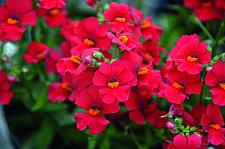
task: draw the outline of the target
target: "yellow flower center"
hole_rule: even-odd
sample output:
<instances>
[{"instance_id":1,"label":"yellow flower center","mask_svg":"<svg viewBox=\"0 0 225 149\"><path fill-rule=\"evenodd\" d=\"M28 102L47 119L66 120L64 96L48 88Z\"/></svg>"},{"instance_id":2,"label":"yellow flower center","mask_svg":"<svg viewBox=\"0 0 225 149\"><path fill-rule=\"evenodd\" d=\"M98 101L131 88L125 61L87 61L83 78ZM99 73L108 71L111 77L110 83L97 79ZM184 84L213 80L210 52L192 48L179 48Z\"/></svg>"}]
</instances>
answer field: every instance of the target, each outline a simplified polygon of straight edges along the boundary
<instances>
[{"instance_id":1,"label":"yellow flower center","mask_svg":"<svg viewBox=\"0 0 225 149\"><path fill-rule=\"evenodd\" d=\"M85 38L83 42L85 45L90 46L94 46L95 43L91 40L87 38Z\"/></svg>"},{"instance_id":2,"label":"yellow flower center","mask_svg":"<svg viewBox=\"0 0 225 149\"><path fill-rule=\"evenodd\" d=\"M150 21L146 20L142 22L140 28L141 26L141 29L149 28L151 25Z\"/></svg>"},{"instance_id":3,"label":"yellow flower center","mask_svg":"<svg viewBox=\"0 0 225 149\"><path fill-rule=\"evenodd\" d=\"M220 125L216 124L211 124L210 126L215 129L218 130L220 130L221 126L220 128Z\"/></svg>"},{"instance_id":4,"label":"yellow flower center","mask_svg":"<svg viewBox=\"0 0 225 149\"><path fill-rule=\"evenodd\" d=\"M109 88L117 88L119 86L119 82L117 81L113 82L110 82L107 84Z\"/></svg>"},{"instance_id":5,"label":"yellow flower center","mask_svg":"<svg viewBox=\"0 0 225 149\"><path fill-rule=\"evenodd\" d=\"M101 111L96 108L90 108L88 111L89 114L93 116L95 116L99 115Z\"/></svg>"},{"instance_id":6,"label":"yellow flower center","mask_svg":"<svg viewBox=\"0 0 225 149\"><path fill-rule=\"evenodd\" d=\"M212 3L210 2L203 2L202 5L202 7L211 7L212 5Z\"/></svg>"},{"instance_id":7,"label":"yellow flower center","mask_svg":"<svg viewBox=\"0 0 225 149\"><path fill-rule=\"evenodd\" d=\"M15 25L19 23L19 21L17 19L9 18L7 19L7 23L11 25Z\"/></svg>"},{"instance_id":8,"label":"yellow flower center","mask_svg":"<svg viewBox=\"0 0 225 149\"><path fill-rule=\"evenodd\" d=\"M220 83L219 86L220 84L220 89L221 87L224 91L225 89L225 83Z\"/></svg>"},{"instance_id":9,"label":"yellow flower center","mask_svg":"<svg viewBox=\"0 0 225 149\"><path fill-rule=\"evenodd\" d=\"M152 59L152 55L148 52L146 53L145 54L146 58L148 59Z\"/></svg>"},{"instance_id":10,"label":"yellow flower center","mask_svg":"<svg viewBox=\"0 0 225 149\"><path fill-rule=\"evenodd\" d=\"M75 56L71 56L70 59L71 61L75 63L80 64L81 62L79 57L74 55Z\"/></svg>"},{"instance_id":11,"label":"yellow flower center","mask_svg":"<svg viewBox=\"0 0 225 149\"><path fill-rule=\"evenodd\" d=\"M190 56L188 56L187 59L187 61L192 62L197 62L198 60L198 58Z\"/></svg>"},{"instance_id":12,"label":"yellow flower center","mask_svg":"<svg viewBox=\"0 0 225 149\"><path fill-rule=\"evenodd\" d=\"M119 40L124 43L124 44L128 42L128 40L127 36L122 35L122 36L119 37Z\"/></svg>"},{"instance_id":13,"label":"yellow flower center","mask_svg":"<svg viewBox=\"0 0 225 149\"><path fill-rule=\"evenodd\" d=\"M59 14L60 10L56 8L51 10L50 11L51 16L52 15L56 15Z\"/></svg>"},{"instance_id":14,"label":"yellow flower center","mask_svg":"<svg viewBox=\"0 0 225 149\"><path fill-rule=\"evenodd\" d=\"M62 84L62 88L68 91L72 91L72 85L69 83L65 82L63 83Z\"/></svg>"},{"instance_id":15,"label":"yellow flower center","mask_svg":"<svg viewBox=\"0 0 225 149\"><path fill-rule=\"evenodd\" d=\"M37 58L41 59L44 58L44 54L43 53L39 53L38 55L37 53Z\"/></svg>"},{"instance_id":16,"label":"yellow flower center","mask_svg":"<svg viewBox=\"0 0 225 149\"><path fill-rule=\"evenodd\" d=\"M172 87L174 87L176 89L183 89L184 87L178 83L176 82L175 81L172 85Z\"/></svg>"},{"instance_id":17,"label":"yellow flower center","mask_svg":"<svg viewBox=\"0 0 225 149\"><path fill-rule=\"evenodd\" d=\"M122 23L126 22L126 18L122 17L118 17L114 19L116 20L114 21Z\"/></svg>"},{"instance_id":18,"label":"yellow flower center","mask_svg":"<svg viewBox=\"0 0 225 149\"><path fill-rule=\"evenodd\" d=\"M149 73L149 72L148 68L144 67L140 67L142 68L139 68L138 73L138 75L145 75Z\"/></svg>"}]
</instances>

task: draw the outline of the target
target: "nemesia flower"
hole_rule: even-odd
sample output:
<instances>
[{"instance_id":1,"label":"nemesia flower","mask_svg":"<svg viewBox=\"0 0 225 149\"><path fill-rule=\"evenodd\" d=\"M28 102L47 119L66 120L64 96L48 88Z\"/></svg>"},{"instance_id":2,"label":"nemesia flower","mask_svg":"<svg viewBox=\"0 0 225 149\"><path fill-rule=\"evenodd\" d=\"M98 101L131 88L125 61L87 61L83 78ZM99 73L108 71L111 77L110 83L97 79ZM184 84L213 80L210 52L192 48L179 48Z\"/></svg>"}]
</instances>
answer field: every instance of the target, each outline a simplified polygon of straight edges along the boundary
<instances>
[{"instance_id":1,"label":"nemesia flower","mask_svg":"<svg viewBox=\"0 0 225 149\"><path fill-rule=\"evenodd\" d=\"M207 85L212 87L212 89L210 89L210 91L212 94L212 99L213 103L218 105L220 106L224 106L225 104L225 63L223 62L219 61L215 63L210 71L208 71L206 77L205 81Z\"/></svg>"},{"instance_id":2,"label":"nemesia flower","mask_svg":"<svg viewBox=\"0 0 225 149\"><path fill-rule=\"evenodd\" d=\"M201 136L197 134L193 134L189 136L187 136L187 137L182 134L180 134L176 135L173 139L173 142L168 145L167 149L200 149L201 145Z\"/></svg>"},{"instance_id":3,"label":"nemesia flower","mask_svg":"<svg viewBox=\"0 0 225 149\"><path fill-rule=\"evenodd\" d=\"M203 83L202 82L200 79L200 74L196 75L191 75L184 72L181 72L176 69L177 68L173 68L169 70L168 71L166 75L167 83L161 83L158 95L161 97L165 98L171 103L178 104L182 104L186 97L187 98L188 98L187 95L194 94L200 94Z\"/></svg>"},{"instance_id":4,"label":"nemesia flower","mask_svg":"<svg viewBox=\"0 0 225 149\"><path fill-rule=\"evenodd\" d=\"M4 42L8 41L9 40L20 40L23 35L24 31L26 30L25 25L29 25L34 26L36 23L36 15L35 11L32 10L33 6L32 5L32 0L24 0L16 4L14 0L6 0L4 4L1 6L0 7L0 40Z\"/></svg>"},{"instance_id":5,"label":"nemesia flower","mask_svg":"<svg viewBox=\"0 0 225 149\"><path fill-rule=\"evenodd\" d=\"M139 24L142 20L143 19L143 15L142 11L137 9L131 5L130 6L130 12L132 19L135 23L135 24Z\"/></svg>"},{"instance_id":6,"label":"nemesia flower","mask_svg":"<svg viewBox=\"0 0 225 149\"><path fill-rule=\"evenodd\" d=\"M131 52L131 51L129 52L124 52L121 56L121 62L122 60L124 64L125 62L125 68L126 66L129 70L130 68L134 73L138 73L137 72L139 68L142 64L143 59L142 58L142 57L135 52Z\"/></svg>"},{"instance_id":7,"label":"nemesia flower","mask_svg":"<svg viewBox=\"0 0 225 149\"><path fill-rule=\"evenodd\" d=\"M107 114L115 113L119 112L120 108L118 103L116 102L110 103L112 104L107 104L103 102L102 102L101 98L98 93L98 89L96 87L92 86L90 86L90 87L82 92L81 93L80 97L76 100L76 105L81 108L87 111L88 112L79 113L75 113L75 115L74 116L76 121L77 127L81 131L86 129L88 127L90 130L90 134L98 134L105 130L107 126L110 122L103 116Z\"/></svg>"},{"instance_id":8,"label":"nemesia flower","mask_svg":"<svg viewBox=\"0 0 225 149\"><path fill-rule=\"evenodd\" d=\"M194 74L192 75L199 74L202 70L202 68L204 64L208 64L210 62L211 56L210 52L208 51L207 50L207 46L206 42L200 42L199 36L195 34L191 35L184 35L178 39L178 40L175 47L173 48L169 54L169 56L175 63L176 64L179 71L186 72L189 74Z\"/></svg>"},{"instance_id":9,"label":"nemesia flower","mask_svg":"<svg viewBox=\"0 0 225 149\"><path fill-rule=\"evenodd\" d=\"M136 36L129 33L130 32L119 34L121 33L118 33L117 31L116 36L109 32L108 34L107 32L108 37L112 39L112 42L118 44L121 50L131 51L132 50L138 46L140 44L137 37Z\"/></svg>"},{"instance_id":10,"label":"nemesia flower","mask_svg":"<svg viewBox=\"0 0 225 149\"><path fill-rule=\"evenodd\" d=\"M72 54L72 50L71 52L72 47L70 42L69 41L65 41L60 44L60 49L62 53L63 56L66 57L70 57Z\"/></svg>"},{"instance_id":11,"label":"nemesia flower","mask_svg":"<svg viewBox=\"0 0 225 149\"><path fill-rule=\"evenodd\" d=\"M159 40L162 33L162 28L153 24L150 17L147 17L146 19L141 22L137 25L135 27L135 31L134 29L135 34L138 34L136 35L140 36L142 35L145 40L149 39L153 39L157 41Z\"/></svg>"},{"instance_id":12,"label":"nemesia flower","mask_svg":"<svg viewBox=\"0 0 225 149\"><path fill-rule=\"evenodd\" d=\"M60 32L63 37L68 40L72 40L71 37L72 39L74 35L75 37L75 31L76 29L79 25L79 21L67 19L66 21L61 28ZM64 42L66 42L65 40Z\"/></svg>"},{"instance_id":13,"label":"nemesia flower","mask_svg":"<svg viewBox=\"0 0 225 149\"><path fill-rule=\"evenodd\" d=\"M46 62L45 60L46 66L46 71L49 73L56 73L57 71L56 64L61 57L62 57L59 53L59 52L53 49L50 49L49 52L48 56L46 58Z\"/></svg>"},{"instance_id":14,"label":"nemesia flower","mask_svg":"<svg viewBox=\"0 0 225 149\"><path fill-rule=\"evenodd\" d=\"M205 130L209 134L208 139L209 142L215 145L224 144L225 138L224 133L225 135L225 128L221 128L224 126L224 122L223 117L221 113L220 108L221 107L213 105L209 105L208 104L207 109L201 120L201 125L204 126Z\"/></svg>"},{"instance_id":15,"label":"nemesia flower","mask_svg":"<svg viewBox=\"0 0 225 149\"><path fill-rule=\"evenodd\" d=\"M1 83L0 88L0 104L5 105L9 104L14 94L13 93L10 88L10 83L7 78L7 76L5 72L5 71L0 69L0 85Z\"/></svg>"},{"instance_id":16,"label":"nemesia flower","mask_svg":"<svg viewBox=\"0 0 225 149\"><path fill-rule=\"evenodd\" d=\"M39 0L40 6L43 8L48 9L57 8L61 8L65 6L65 0Z\"/></svg>"},{"instance_id":17,"label":"nemesia flower","mask_svg":"<svg viewBox=\"0 0 225 149\"><path fill-rule=\"evenodd\" d=\"M132 21L131 15L129 11L129 7L125 4L123 3L119 4L115 2L111 2L110 5L109 9L104 11L104 16L105 20L109 23L110 27L111 30L115 32L128 31L130 31L132 26L129 22Z\"/></svg>"},{"instance_id":18,"label":"nemesia flower","mask_svg":"<svg viewBox=\"0 0 225 149\"><path fill-rule=\"evenodd\" d=\"M55 82L50 85L48 89L48 99L53 103L55 103L60 100L63 101L65 101L71 94L73 90L73 88L72 83L73 79L72 75L68 74L67 73L64 77L63 75L62 82Z\"/></svg>"},{"instance_id":19,"label":"nemesia flower","mask_svg":"<svg viewBox=\"0 0 225 149\"><path fill-rule=\"evenodd\" d=\"M157 41L153 40L147 40L147 41L143 43L143 48L142 46L140 51L139 51L141 56L143 57L144 61L151 64L152 62L154 65L158 65L160 61L160 54L164 49L162 47L158 46Z\"/></svg>"},{"instance_id":20,"label":"nemesia flower","mask_svg":"<svg viewBox=\"0 0 225 149\"><path fill-rule=\"evenodd\" d=\"M144 96L150 97L153 93L155 93L157 88L160 86L161 80L160 72L157 70L153 70L152 66L151 64L147 65L142 64L142 57L137 54L133 52L126 52L121 56L121 60L125 63L125 66L132 70L137 76L138 82L137 86L140 94Z\"/></svg>"},{"instance_id":21,"label":"nemesia flower","mask_svg":"<svg viewBox=\"0 0 225 149\"><path fill-rule=\"evenodd\" d=\"M193 126L199 126L201 124L201 120L206 111L206 107L207 108L204 104L200 103L199 103L194 106L193 107L191 111L187 112L185 112L184 116L186 123L187 124ZM187 116L188 114L188 118Z\"/></svg>"},{"instance_id":22,"label":"nemesia flower","mask_svg":"<svg viewBox=\"0 0 225 149\"><path fill-rule=\"evenodd\" d=\"M99 23L96 17L89 17L80 22L78 26L74 32L75 32L75 38L71 37L73 41L71 42L75 42L78 44L74 48L78 50L80 49L99 48L103 50L108 50L111 46L111 40L107 37L106 33L107 33L109 29L107 24L105 23L103 23L99 25Z\"/></svg>"},{"instance_id":23,"label":"nemesia flower","mask_svg":"<svg viewBox=\"0 0 225 149\"><path fill-rule=\"evenodd\" d=\"M92 7L93 7L98 0L87 0L86 3L88 5Z\"/></svg>"},{"instance_id":24,"label":"nemesia flower","mask_svg":"<svg viewBox=\"0 0 225 149\"><path fill-rule=\"evenodd\" d=\"M91 57L94 52L99 50L100 49L92 48L93 49L88 49L82 52L82 51L79 52L74 50L71 57L62 58L58 61L56 65L58 73L62 75L63 75L68 72L73 74L78 75L82 73L83 71L87 69L88 65L86 62L86 57L89 56Z\"/></svg>"},{"instance_id":25,"label":"nemesia flower","mask_svg":"<svg viewBox=\"0 0 225 149\"><path fill-rule=\"evenodd\" d=\"M62 77L62 81L60 82L55 82L50 85L48 89L48 98L51 102L55 103L60 100L60 101L64 101L68 98L70 101L74 102L80 96L80 92L82 91L92 84L92 80L91 79L93 75L94 74L90 71L86 71L82 74L78 75L72 75L68 73L67 73Z\"/></svg>"},{"instance_id":26,"label":"nemesia flower","mask_svg":"<svg viewBox=\"0 0 225 149\"><path fill-rule=\"evenodd\" d=\"M153 125L158 128L164 127L167 121L167 118L161 118L161 116L166 114L166 111L161 110L157 109L158 102L151 102L153 103L149 104L148 103L149 100L135 92L131 92L131 94L129 98L125 103L126 108L129 110L129 115L130 119L134 121L137 124L143 124L145 120L149 123Z\"/></svg>"},{"instance_id":27,"label":"nemesia flower","mask_svg":"<svg viewBox=\"0 0 225 149\"><path fill-rule=\"evenodd\" d=\"M218 20L222 20L225 14L225 9L223 0L202 0L204 1L198 0L184 0L184 6L189 8L193 9L194 12L198 18L202 21Z\"/></svg>"},{"instance_id":28,"label":"nemesia flower","mask_svg":"<svg viewBox=\"0 0 225 149\"><path fill-rule=\"evenodd\" d=\"M139 91L142 95L146 94L145 92L153 94L157 92L156 89L158 89L160 85L162 82L161 78L160 71L156 70L153 70L151 65L144 65L140 67L139 68L137 73L138 77L138 83ZM144 89L144 94L143 92Z\"/></svg>"},{"instance_id":29,"label":"nemesia flower","mask_svg":"<svg viewBox=\"0 0 225 149\"><path fill-rule=\"evenodd\" d=\"M30 64L34 63L33 64L37 63L45 58L46 58L47 55L49 51L49 49L45 44L37 42L32 41L28 46L28 51L24 54L24 58L27 63L32 63Z\"/></svg>"},{"instance_id":30,"label":"nemesia flower","mask_svg":"<svg viewBox=\"0 0 225 149\"><path fill-rule=\"evenodd\" d=\"M125 64L119 60L117 60L112 63L112 64L105 62L101 64L100 68L96 71L92 80L94 85L99 87L99 93L102 97L103 102L108 103L112 103L116 101L122 102L127 101L130 93L130 87L135 86L137 83L137 81L133 72L129 69L128 69L124 66Z\"/></svg>"},{"instance_id":31,"label":"nemesia flower","mask_svg":"<svg viewBox=\"0 0 225 149\"><path fill-rule=\"evenodd\" d=\"M56 8L48 9L37 7L37 14L41 17L43 17L45 21L48 26L54 28L62 26L66 21L67 13L60 8Z\"/></svg>"}]
</instances>

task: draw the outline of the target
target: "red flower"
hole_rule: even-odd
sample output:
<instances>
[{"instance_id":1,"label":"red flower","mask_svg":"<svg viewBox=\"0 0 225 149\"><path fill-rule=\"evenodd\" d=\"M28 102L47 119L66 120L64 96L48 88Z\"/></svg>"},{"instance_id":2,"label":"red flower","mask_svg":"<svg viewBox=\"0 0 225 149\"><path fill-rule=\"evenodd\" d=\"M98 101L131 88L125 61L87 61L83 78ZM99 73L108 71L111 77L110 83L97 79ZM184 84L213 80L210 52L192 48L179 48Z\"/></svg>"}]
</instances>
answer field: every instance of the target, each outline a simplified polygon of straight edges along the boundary
<instances>
[{"instance_id":1,"label":"red flower","mask_svg":"<svg viewBox=\"0 0 225 149\"><path fill-rule=\"evenodd\" d=\"M201 125L204 126L205 130L205 131L209 133L208 139L208 143L209 142L215 145L223 144L225 140L225 135L224 137L225 131L225 129L221 127L224 126L224 122L223 117L221 113L220 108L221 107L213 105L209 105L208 104L207 109L201 120Z\"/></svg>"},{"instance_id":2,"label":"red flower","mask_svg":"<svg viewBox=\"0 0 225 149\"><path fill-rule=\"evenodd\" d=\"M175 67L171 69L170 68L165 76L167 80L167 84L162 83L160 87L158 95L161 97L165 98L171 103L178 104L182 104L185 98L187 98L187 96L186 94L190 95L191 94L200 94L203 83L202 82L200 79L200 74L196 75L191 75L184 72L182 72L178 71Z\"/></svg>"},{"instance_id":3,"label":"red flower","mask_svg":"<svg viewBox=\"0 0 225 149\"><path fill-rule=\"evenodd\" d=\"M150 17L147 17L147 18L135 26L135 31L134 29L135 35L136 33L139 37L140 36L142 35L145 40L150 39L156 40L157 41L159 40L162 33L162 28L153 24Z\"/></svg>"},{"instance_id":4,"label":"red flower","mask_svg":"<svg viewBox=\"0 0 225 149\"><path fill-rule=\"evenodd\" d=\"M204 64L206 64L210 62L210 59L211 55L209 51L207 51L207 44L204 42L200 42L199 37L198 35L194 34L192 35L184 35L180 38L178 40L175 47L172 49L169 55L170 58L172 58L178 66L178 70L183 72L187 72L189 74L199 74L202 70L203 63Z\"/></svg>"},{"instance_id":5,"label":"red flower","mask_svg":"<svg viewBox=\"0 0 225 149\"><path fill-rule=\"evenodd\" d=\"M76 29L79 25L79 21L76 21L68 19L67 20L63 25L61 28L60 32L62 36L66 39L71 40L73 39L73 36L75 36L75 31Z\"/></svg>"},{"instance_id":6,"label":"red flower","mask_svg":"<svg viewBox=\"0 0 225 149\"><path fill-rule=\"evenodd\" d=\"M18 40L22 37L25 30L25 25L30 25L32 26L36 24L36 16L35 11L32 10L32 0L24 0L18 3L13 0L6 0L2 7L1 5L0 8L0 40L4 42L5 42L9 40Z\"/></svg>"},{"instance_id":7,"label":"red flower","mask_svg":"<svg viewBox=\"0 0 225 149\"><path fill-rule=\"evenodd\" d=\"M94 6L97 1L98 0L87 0L86 3L88 5L92 7Z\"/></svg>"},{"instance_id":8,"label":"red flower","mask_svg":"<svg viewBox=\"0 0 225 149\"><path fill-rule=\"evenodd\" d=\"M78 75L82 73L83 71L87 69L88 65L86 62L86 57L92 57L92 55L94 52L100 50L95 48L94 48L92 49L86 49L88 50L77 52L79 51L73 51L72 56L64 58L62 58L58 61L56 65L58 73L61 73L59 74L63 75L68 72L73 74Z\"/></svg>"},{"instance_id":9,"label":"red flower","mask_svg":"<svg viewBox=\"0 0 225 149\"><path fill-rule=\"evenodd\" d=\"M158 89L162 81L161 78L160 71L156 70L153 70L151 65L147 65L147 66L144 65L140 67L139 68L137 73L138 77L138 85L140 94L145 95L146 93L146 92L151 95L152 94L156 93L156 89Z\"/></svg>"},{"instance_id":10,"label":"red flower","mask_svg":"<svg viewBox=\"0 0 225 149\"><path fill-rule=\"evenodd\" d=\"M46 22L48 26L53 28L62 26L66 21L67 14L64 10L63 12L63 9L55 8L49 9L41 8L37 7L37 12L40 17L44 17L45 21Z\"/></svg>"},{"instance_id":11,"label":"red flower","mask_svg":"<svg viewBox=\"0 0 225 149\"><path fill-rule=\"evenodd\" d=\"M49 51L49 49L46 45L42 43L36 42L32 41L34 42L31 42L28 46L28 51L24 54L24 58L27 63L37 63L42 60L46 57Z\"/></svg>"},{"instance_id":12,"label":"red flower","mask_svg":"<svg viewBox=\"0 0 225 149\"><path fill-rule=\"evenodd\" d=\"M160 61L160 54L164 49L161 47L159 47L156 40L147 40L147 41L143 43L143 47L140 47L140 54L143 58L146 63L151 63L149 64L153 63L154 65L158 65Z\"/></svg>"},{"instance_id":13,"label":"red flower","mask_svg":"<svg viewBox=\"0 0 225 149\"><path fill-rule=\"evenodd\" d=\"M206 78L205 80L207 85L213 87L210 91L212 94L212 99L213 103L218 105L223 106L225 105L225 63L219 61L215 63L210 71L207 73Z\"/></svg>"},{"instance_id":14,"label":"red flower","mask_svg":"<svg viewBox=\"0 0 225 149\"><path fill-rule=\"evenodd\" d=\"M10 88L10 83L7 78L7 76L4 70L0 70L0 85L1 83L0 88L0 104L6 105L10 103L12 96L13 98L13 93Z\"/></svg>"},{"instance_id":15,"label":"red flower","mask_svg":"<svg viewBox=\"0 0 225 149\"><path fill-rule=\"evenodd\" d=\"M113 43L114 43L118 44L121 50L123 50L130 51L134 49L140 44L137 37L134 35L133 35L128 32L126 32L121 34L118 32L116 32L116 36L110 32L107 33L107 34L109 38L111 38Z\"/></svg>"},{"instance_id":16,"label":"red flower","mask_svg":"<svg viewBox=\"0 0 225 149\"><path fill-rule=\"evenodd\" d=\"M73 88L72 83L73 79L72 75L68 74L67 73L64 77L63 75L62 82L55 82L50 85L48 89L48 98L52 103L56 103L58 100L65 101L71 94L73 90Z\"/></svg>"},{"instance_id":17,"label":"red flower","mask_svg":"<svg viewBox=\"0 0 225 149\"><path fill-rule=\"evenodd\" d=\"M205 1L197 0L184 0L184 6L188 7L189 8L193 9L193 10L196 15L201 21L218 20L222 20L225 14L225 9L223 0L209 0Z\"/></svg>"},{"instance_id":18,"label":"red flower","mask_svg":"<svg viewBox=\"0 0 225 149\"><path fill-rule=\"evenodd\" d=\"M129 11L129 7L125 4L119 4L115 2L111 2L110 4L110 8L109 9L104 11L104 16L106 21L109 22L111 30L115 32L120 32L126 30L124 31L129 31L132 25L128 23L132 20L131 15Z\"/></svg>"},{"instance_id":19,"label":"red flower","mask_svg":"<svg viewBox=\"0 0 225 149\"><path fill-rule=\"evenodd\" d=\"M39 0L39 2L42 8L48 9L57 8L61 8L65 6L65 1L63 0Z\"/></svg>"},{"instance_id":20,"label":"red flower","mask_svg":"<svg viewBox=\"0 0 225 149\"><path fill-rule=\"evenodd\" d=\"M65 101L68 97L70 101L74 102L80 96L80 92L82 91L92 84L92 80L91 79L93 75L92 71L85 71L84 73L77 76L69 74L69 73L66 74L62 77L62 81L60 82L55 82L50 85L48 91L48 97L51 102L56 103L58 100Z\"/></svg>"},{"instance_id":21,"label":"red flower","mask_svg":"<svg viewBox=\"0 0 225 149\"><path fill-rule=\"evenodd\" d=\"M168 149L200 149L201 145L201 136L196 134L191 134L193 135L187 136L187 137L182 134L180 134L176 135L173 139L173 142L170 144L169 145L167 148Z\"/></svg>"},{"instance_id":22,"label":"red flower","mask_svg":"<svg viewBox=\"0 0 225 149\"><path fill-rule=\"evenodd\" d=\"M123 62L124 64L125 62L124 66L125 66L129 69L131 69L134 73L138 73L137 72L139 68L142 64L142 57L136 53L134 52L124 52L121 57L121 59Z\"/></svg>"},{"instance_id":23,"label":"red flower","mask_svg":"<svg viewBox=\"0 0 225 149\"><path fill-rule=\"evenodd\" d=\"M101 64L100 68L95 72L93 79L93 84L96 86L100 87L99 92L102 97L103 102L108 103L113 103L114 101L118 101L122 102L127 101L130 93L130 88L131 86L135 86L137 84L136 80L137 81L134 74L131 70L126 68L124 63L118 60L117 60L112 63L113 64L107 63L105 62Z\"/></svg>"},{"instance_id":24,"label":"red flower","mask_svg":"<svg viewBox=\"0 0 225 149\"><path fill-rule=\"evenodd\" d=\"M107 37L106 33L107 33L109 29L107 24L106 23L102 23L100 26L96 17L91 17L86 19L85 19L79 23L79 24L75 31L75 37L71 37L72 42L76 42L78 44L74 48L78 50L80 49L99 48L103 50L108 50L111 46L111 40Z\"/></svg>"},{"instance_id":25,"label":"red flower","mask_svg":"<svg viewBox=\"0 0 225 149\"><path fill-rule=\"evenodd\" d=\"M148 104L148 99L147 99L144 97L135 92L132 92L129 98L129 100L125 102L125 105L129 111L129 115L130 119L134 121L137 124L143 124L145 120L149 123L153 125L158 128L162 128L166 124L167 120L167 118L161 118L161 116L166 114L166 111L161 110L157 109L158 102L153 102L150 104Z\"/></svg>"},{"instance_id":26,"label":"red flower","mask_svg":"<svg viewBox=\"0 0 225 149\"><path fill-rule=\"evenodd\" d=\"M59 52L53 49L50 49L48 57L47 57L45 62L46 64L46 71L49 73L55 73L57 72L56 65L56 64L61 57L62 57L59 53Z\"/></svg>"},{"instance_id":27,"label":"red flower","mask_svg":"<svg viewBox=\"0 0 225 149\"><path fill-rule=\"evenodd\" d=\"M184 116L186 123L186 124L194 126L196 126L200 125L202 117L205 113L206 111L206 106L204 104L200 103L199 103L193 107L192 110L187 113L188 112L185 112Z\"/></svg>"},{"instance_id":28,"label":"red flower","mask_svg":"<svg viewBox=\"0 0 225 149\"><path fill-rule=\"evenodd\" d=\"M76 101L76 105L81 108L82 108L88 112L84 113L75 113L75 115L74 116L77 124L77 128L82 131L89 127L90 131L90 134L98 134L105 130L108 124L111 123L102 115L107 114L115 113L119 112L120 106L119 108L119 104L115 102L110 104L106 104L103 102L102 102L101 98L98 93L98 89L96 87L92 86L90 87L82 92L81 91L80 99L79 97Z\"/></svg>"}]
</instances>

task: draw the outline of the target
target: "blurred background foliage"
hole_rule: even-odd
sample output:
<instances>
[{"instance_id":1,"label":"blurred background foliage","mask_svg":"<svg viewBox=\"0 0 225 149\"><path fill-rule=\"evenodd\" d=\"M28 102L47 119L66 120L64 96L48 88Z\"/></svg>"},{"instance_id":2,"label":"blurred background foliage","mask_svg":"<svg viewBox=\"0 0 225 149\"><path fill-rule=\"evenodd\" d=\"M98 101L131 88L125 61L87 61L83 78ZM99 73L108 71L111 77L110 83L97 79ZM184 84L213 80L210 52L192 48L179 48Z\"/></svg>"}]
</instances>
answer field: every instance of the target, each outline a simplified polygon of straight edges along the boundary
<instances>
[{"instance_id":1,"label":"blurred background foliage","mask_svg":"<svg viewBox=\"0 0 225 149\"><path fill-rule=\"evenodd\" d=\"M147 123L142 126L138 126L121 115L121 118L112 122L107 130L100 135L91 136L86 132L80 132L75 128L75 124L73 114L77 110L74 105L65 103L55 104L50 103L47 98L47 88L50 83L57 79L55 75L46 75L44 63L40 63L36 65L28 65L23 60L23 53L26 51L27 41L31 41L31 36L34 36L37 41L46 43L50 48L59 49L59 46L63 39L59 34L60 28L51 29L47 27L43 20L39 19L38 23L34 30L33 35L31 33L31 29L27 31L23 39L19 42L14 42L18 49L10 59L8 64L5 66L9 70L11 74L16 76L18 80L13 89L15 93L12 103L5 107L6 116L12 136L12 140L16 148L29 149L45 149L49 148L60 149L70 149L75 148L82 149L86 148L91 149L97 148L104 149L112 149L137 148L141 149L156 148L161 148L163 140L168 132L163 129L154 129ZM163 33L159 44L165 48L165 51L161 53L162 57L161 66L164 63L168 52L175 44L177 39L183 34L189 34L196 33L200 35L202 39L208 39L207 35L203 33L201 29L196 23L196 21L191 11L184 8L181 0L177 0L171 1L167 0L117 0L117 2L122 2L130 4L143 11L145 17L150 16L153 20L153 22L163 28ZM67 12L71 19L79 20L91 16L97 16L95 10L85 4L85 0L67 0ZM219 24L216 22L208 22L205 24L214 37ZM168 105L166 101L162 99L161 107L168 110ZM104 3L108 3L112 0L105 0ZM187 103L184 108L190 108ZM193 97L191 101L193 104L195 98ZM208 44L212 41L207 40Z\"/></svg>"}]
</instances>

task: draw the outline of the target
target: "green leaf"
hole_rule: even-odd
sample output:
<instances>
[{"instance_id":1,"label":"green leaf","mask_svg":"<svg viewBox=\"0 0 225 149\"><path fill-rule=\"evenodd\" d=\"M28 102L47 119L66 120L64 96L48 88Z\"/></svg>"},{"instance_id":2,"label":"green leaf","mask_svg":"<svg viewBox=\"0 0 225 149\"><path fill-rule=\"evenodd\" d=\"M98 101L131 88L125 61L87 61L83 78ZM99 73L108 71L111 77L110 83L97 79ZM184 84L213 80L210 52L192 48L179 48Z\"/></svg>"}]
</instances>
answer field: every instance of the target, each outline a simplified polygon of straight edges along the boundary
<instances>
[{"instance_id":1,"label":"green leaf","mask_svg":"<svg viewBox=\"0 0 225 149\"><path fill-rule=\"evenodd\" d=\"M48 120L44 120L40 129L36 132L35 137L35 149L47 149L53 138L55 132L53 124Z\"/></svg>"}]
</instances>

